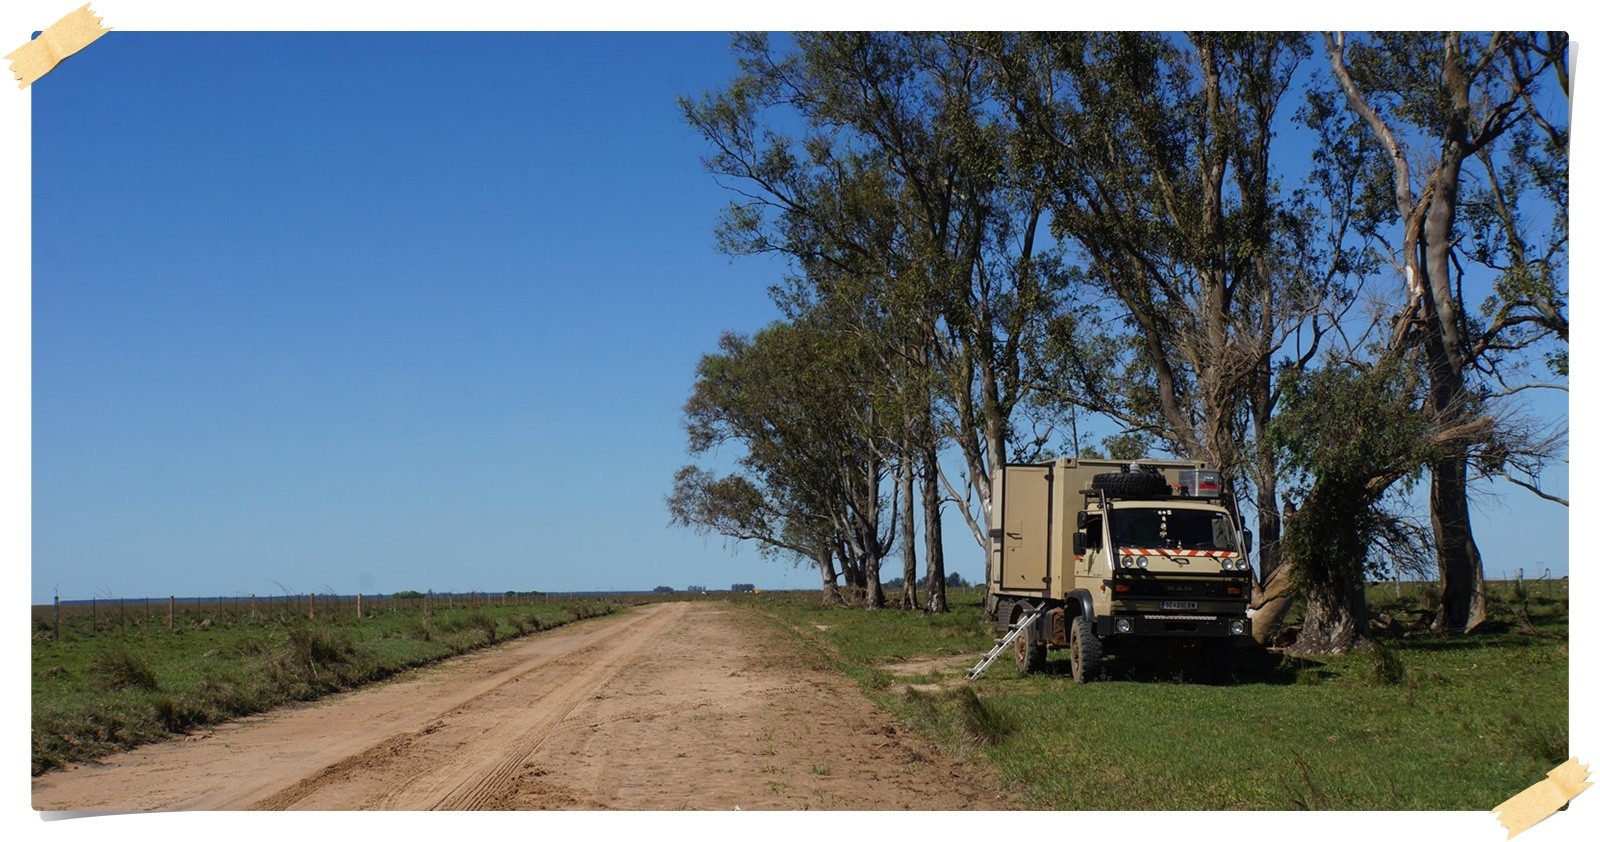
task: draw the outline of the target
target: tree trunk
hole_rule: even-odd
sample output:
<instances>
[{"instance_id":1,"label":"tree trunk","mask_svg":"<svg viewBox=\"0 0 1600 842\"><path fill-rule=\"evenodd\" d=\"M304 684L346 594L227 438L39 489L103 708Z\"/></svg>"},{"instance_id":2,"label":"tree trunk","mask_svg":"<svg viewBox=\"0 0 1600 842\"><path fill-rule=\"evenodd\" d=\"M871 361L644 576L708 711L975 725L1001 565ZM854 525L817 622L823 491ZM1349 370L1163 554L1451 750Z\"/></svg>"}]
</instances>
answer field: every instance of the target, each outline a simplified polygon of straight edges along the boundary
<instances>
[{"instance_id":1,"label":"tree trunk","mask_svg":"<svg viewBox=\"0 0 1600 842\"><path fill-rule=\"evenodd\" d=\"M822 604L829 606L835 606L843 603L843 598L838 588L837 577L830 552L824 551L816 556L815 560L821 574L822 586Z\"/></svg>"},{"instance_id":2,"label":"tree trunk","mask_svg":"<svg viewBox=\"0 0 1600 842\"><path fill-rule=\"evenodd\" d=\"M1305 592L1305 616L1295 642L1285 651L1294 656L1339 655L1348 654L1366 635L1366 614L1364 584L1359 576L1347 577L1327 576L1306 583Z\"/></svg>"},{"instance_id":3,"label":"tree trunk","mask_svg":"<svg viewBox=\"0 0 1600 842\"><path fill-rule=\"evenodd\" d=\"M885 598L882 587L880 573L881 559L873 557L863 560L862 567L865 578L865 590L863 607L869 610L876 610L885 607Z\"/></svg>"},{"instance_id":4,"label":"tree trunk","mask_svg":"<svg viewBox=\"0 0 1600 842\"><path fill-rule=\"evenodd\" d=\"M914 493L915 467L908 448L904 448L898 478L904 505L902 523L903 582L898 608L909 611L918 609L916 592L917 562L915 546L916 528L916 518L911 502Z\"/></svg>"},{"instance_id":5,"label":"tree trunk","mask_svg":"<svg viewBox=\"0 0 1600 842\"><path fill-rule=\"evenodd\" d=\"M1466 464L1464 459L1452 456L1433 465L1430 501L1443 594L1433 625L1434 630L1449 633L1471 633L1487 619L1486 594L1481 557L1472 534L1466 494Z\"/></svg>"},{"instance_id":6,"label":"tree trunk","mask_svg":"<svg viewBox=\"0 0 1600 842\"><path fill-rule=\"evenodd\" d=\"M1256 543L1258 556L1257 562L1259 581L1266 583L1280 565L1282 557L1280 541L1284 524L1280 514L1280 503L1277 497L1277 459L1270 448L1259 448L1256 457L1255 473L1257 525ZM1258 368L1252 379L1250 403L1255 441L1266 441L1273 409L1272 392L1272 372L1270 362Z\"/></svg>"},{"instance_id":7,"label":"tree trunk","mask_svg":"<svg viewBox=\"0 0 1600 842\"><path fill-rule=\"evenodd\" d=\"M1282 620L1295 601L1291 582L1294 565L1284 558L1263 580L1262 584L1255 592L1250 605L1253 637L1259 645L1266 646L1272 645L1282 624Z\"/></svg>"},{"instance_id":8,"label":"tree trunk","mask_svg":"<svg viewBox=\"0 0 1600 842\"><path fill-rule=\"evenodd\" d=\"M835 539L833 551L838 558L841 573L845 581L845 600L852 603L862 600L865 596L866 587L865 578L861 568L850 555L843 541Z\"/></svg>"},{"instance_id":9,"label":"tree trunk","mask_svg":"<svg viewBox=\"0 0 1600 842\"><path fill-rule=\"evenodd\" d=\"M929 441L924 446L922 457L922 503L929 583L926 607L926 613L945 613L949 611L945 589L945 570L942 540L942 517L936 443Z\"/></svg>"},{"instance_id":10,"label":"tree trunk","mask_svg":"<svg viewBox=\"0 0 1600 842\"><path fill-rule=\"evenodd\" d=\"M1452 97L1451 119L1446 127L1440 163L1435 171L1433 193L1427 205L1419 248L1425 271L1423 312L1427 320L1425 342L1430 390L1430 408L1437 418L1448 419L1464 411L1460 404L1467 391L1465 382L1466 354L1462 320L1451 279L1452 259L1461 168L1468 155L1469 80L1462 76L1460 64L1447 59L1444 63L1444 82ZM1434 625L1435 630L1460 634L1472 631L1485 620L1482 564L1471 530L1467 495L1465 447L1433 464L1430 503L1442 593L1441 608Z\"/></svg>"}]
</instances>

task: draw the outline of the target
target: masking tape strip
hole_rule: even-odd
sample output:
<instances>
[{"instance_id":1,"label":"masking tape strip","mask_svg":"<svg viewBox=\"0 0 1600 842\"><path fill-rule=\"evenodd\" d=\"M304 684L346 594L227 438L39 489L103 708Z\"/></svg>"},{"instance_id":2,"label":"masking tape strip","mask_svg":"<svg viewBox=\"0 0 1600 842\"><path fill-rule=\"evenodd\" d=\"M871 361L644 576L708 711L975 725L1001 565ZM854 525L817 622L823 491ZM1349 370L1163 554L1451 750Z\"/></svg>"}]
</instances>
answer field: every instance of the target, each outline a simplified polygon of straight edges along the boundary
<instances>
[{"instance_id":1,"label":"masking tape strip","mask_svg":"<svg viewBox=\"0 0 1600 842\"><path fill-rule=\"evenodd\" d=\"M63 60L78 52L110 30L101 25L101 19L91 11L88 3L43 30L40 35L4 57L11 61L12 74L19 80L19 89L24 88L49 72Z\"/></svg>"},{"instance_id":2,"label":"masking tape strip","mask_svg":"<svg viewBox=\"0 0 1600 842\"><path fill-rule=\"evenodd\" d=\"M1499 820L1508 830L1508 840L1562 808L1576 795L1591 785L1587 781L1588 767L1577 762L1576 757L1569 760L1547 773L1547 777L1496 807L1493 812L1499 813Z\"/></svg>"}]
</instances>

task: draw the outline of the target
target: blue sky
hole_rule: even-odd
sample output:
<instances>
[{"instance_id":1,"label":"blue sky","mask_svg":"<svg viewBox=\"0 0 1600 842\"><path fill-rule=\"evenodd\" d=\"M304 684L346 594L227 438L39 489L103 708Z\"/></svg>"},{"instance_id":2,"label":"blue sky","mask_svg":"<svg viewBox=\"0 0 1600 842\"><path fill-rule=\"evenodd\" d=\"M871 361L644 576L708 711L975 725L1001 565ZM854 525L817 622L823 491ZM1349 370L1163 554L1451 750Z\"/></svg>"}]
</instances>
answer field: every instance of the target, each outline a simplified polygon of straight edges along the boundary
<instances>
[{"instance_id":1,"label":"blue sky","mask_svg":"<svg viewBox=\"0 0 1600 842\"><path fill-rule=\"evenodd\" d=\"M710 227L729 196L699 165L705 148L680 118L674 99L726 83L734 71L723 33L222 33L113 31L21 95L32 98L32 599L337 592L647 589L657 585L815 587L816 574L668 526L662 499L686 456L679 414L698 360L725 330L755 331L776 315L764 291L783 269L761 259L732 262L714 250ZM1566 511L1509 488L1484 500L1475 516L1489 573L1566 573ZM963 529L949 534L950 569L976 579L983 561Z\"/></svg>"},{"instance_id":2,"label":"blue sky","mask_svg":"<svg viewBox=\"0 0 1600 842\"><path fill-rule=\"evenodd\" d=\"M785 568L666 527L662 498L685 454L678 415L698 359L725 329L755 330L775 315L763 292L775 269L758 261L733 264L712 249L711 224L725 197L698 164L703 149L677 114L674 97L714 86L732 74L725 35L322 33L110 33L34 89L34 598L65 597L325 591L647 589L655 585L781 584Z\"/></svg>"}]
</instances>

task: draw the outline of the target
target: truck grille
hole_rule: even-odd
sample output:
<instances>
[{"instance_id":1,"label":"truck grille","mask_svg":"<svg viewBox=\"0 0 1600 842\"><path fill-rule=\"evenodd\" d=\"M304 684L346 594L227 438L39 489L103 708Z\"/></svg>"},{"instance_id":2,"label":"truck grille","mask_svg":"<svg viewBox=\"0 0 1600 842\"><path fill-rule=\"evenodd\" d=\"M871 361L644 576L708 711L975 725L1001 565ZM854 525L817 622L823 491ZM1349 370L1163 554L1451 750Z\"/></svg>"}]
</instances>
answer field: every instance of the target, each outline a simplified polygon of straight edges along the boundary
<instances>
[{"instance_id":1,"label":"truck grille","mask_svg":"<svg viewBox=\"0 0 1600 842\"><path fill-rule=\"evenodd\" d=\"M1153 599L1228 600L1246 600L1249 594L1249 583L1244 577L1199 579L1195 578L1178 579L1167 576L1158 579L1152 574L1142 574L1129 571L1118 571L1113 581L1113 596L1118 599Z\"/></svg>"}]
</instances>

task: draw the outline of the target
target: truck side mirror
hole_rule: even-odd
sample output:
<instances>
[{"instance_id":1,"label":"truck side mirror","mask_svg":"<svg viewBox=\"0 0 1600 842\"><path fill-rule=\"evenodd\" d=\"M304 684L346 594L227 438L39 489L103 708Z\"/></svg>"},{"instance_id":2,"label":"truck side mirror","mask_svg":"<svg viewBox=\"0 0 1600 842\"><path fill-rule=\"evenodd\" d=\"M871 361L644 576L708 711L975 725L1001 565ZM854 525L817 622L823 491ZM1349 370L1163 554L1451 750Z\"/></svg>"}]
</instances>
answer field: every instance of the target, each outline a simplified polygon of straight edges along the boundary
<instances>
[{"instance_id":1,"label":"truck side mirror","mask_svg":"<svg viewBox=\"0 0 1600 842\"><path fill-rule=\"evenodd\" d=\"M1086 537L1084 532L1073 532L1073 551L1075 555L1083 555L1085 552Z\"/></svg>"},{"instance_id":2,"label":"truck side mirror","mask_svg":"<svg viewBox=\"0 0 1600 842\"><path fill-rule=\"evenodd\" d=\"M1087 511L1077 511L1077 528L1081 530L1085 529L1087 522Z\"/></svg>"},{"instance_id":3,"label":"truck side mirror","mask_svg":"<svg viewBox=\"0 0 1600 842\"><path fill-rule=\"evenodd\" d=\"M1251 556L1253 544L1253 536L1250 530L1245 529L1241 531L1242 542L1245 556Z\"/></svg>"}]
</instances>

